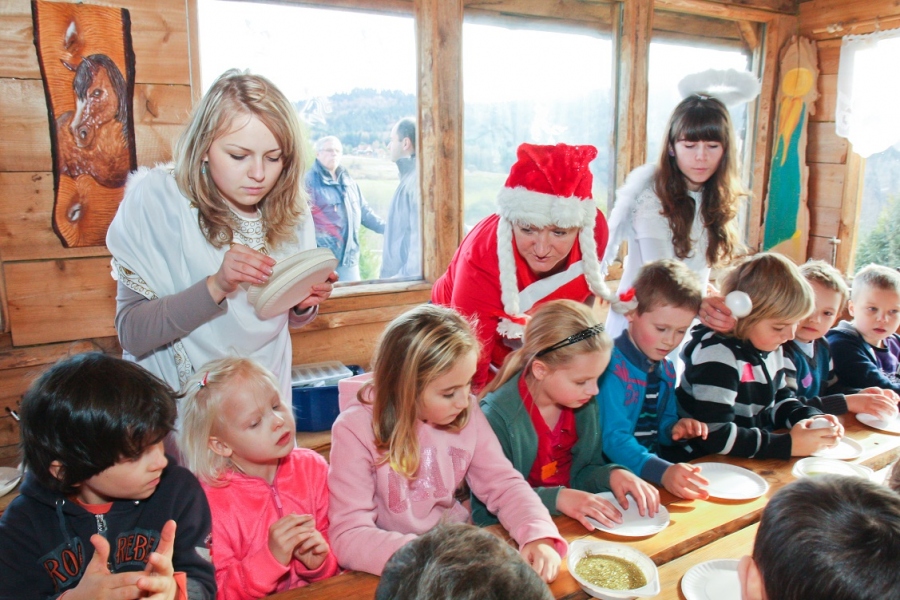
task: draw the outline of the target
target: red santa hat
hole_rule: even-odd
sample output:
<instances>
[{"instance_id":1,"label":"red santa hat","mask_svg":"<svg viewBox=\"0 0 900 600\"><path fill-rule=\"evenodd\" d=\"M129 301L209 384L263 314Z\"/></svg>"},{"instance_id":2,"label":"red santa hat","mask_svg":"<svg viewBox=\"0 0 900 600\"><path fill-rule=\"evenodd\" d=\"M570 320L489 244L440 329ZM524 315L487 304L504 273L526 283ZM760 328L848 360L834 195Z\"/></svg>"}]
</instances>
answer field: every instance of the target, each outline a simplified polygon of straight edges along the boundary
<instances>
[{"instance_id":1,"label":"red santa hat","mask_svg":"<svg viewBox=\"0 0 900 600\"><path fill-rule=\"evenodd\" d=\"M513 165L504 187L498 194L498 211L501 217L498 224L497 236L501 291L504 310L514 320L502 319L498 330L507 337L521 337L522 325L515 260L513 253L512 225L516 223L541 228L549 226L564 228L580 227L578 239L582 255L583 271L589 287L594 294L612 303L613 308L618 311L624 308L607 287L603 279L594 234L597 208L592 196L592 175L588 165L597 155L597 149L591 145L574 146L559 144L553 146L522 143L517 150L517 162Z\"/></svg>"}]
</instances>

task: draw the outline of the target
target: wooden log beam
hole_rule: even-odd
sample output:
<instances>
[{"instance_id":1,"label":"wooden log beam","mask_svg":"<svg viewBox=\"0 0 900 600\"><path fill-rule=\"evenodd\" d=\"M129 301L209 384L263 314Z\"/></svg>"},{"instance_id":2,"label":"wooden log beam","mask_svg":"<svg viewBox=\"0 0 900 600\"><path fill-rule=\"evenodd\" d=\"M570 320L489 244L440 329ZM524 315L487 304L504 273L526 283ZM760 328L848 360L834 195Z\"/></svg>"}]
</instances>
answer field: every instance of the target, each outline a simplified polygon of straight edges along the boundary
<instances>
[{"instance_id":1,"label":"wooden log beam","mask_svg":"<svg viewBox=\"0 0 900 600\"><path fill-rule=\"evenodd\" d=\"M415 11L418 54L418 78L419 174L422 198L422 222L424 246L424 274L427 281L432 282L443 274L462 238L463 188L463 100L461 80L462 62L462 26L463 0L418 0Z\"/></svg>"},{"instance_id":2,"label":"wooden log beam","mask_svg":"<svg viewBox=\"0 0 900 600\"><path fill-rule=\"evenodd\" d=\"M618 110L616 132L616 185L620 185L631 170L645 162L646 154L649 48L653 24L653 0L632 0L624 4L622 20L622 34L618 40L618 56L614 57L617 83L617 102Z\"/></svg>"}]
</instances>

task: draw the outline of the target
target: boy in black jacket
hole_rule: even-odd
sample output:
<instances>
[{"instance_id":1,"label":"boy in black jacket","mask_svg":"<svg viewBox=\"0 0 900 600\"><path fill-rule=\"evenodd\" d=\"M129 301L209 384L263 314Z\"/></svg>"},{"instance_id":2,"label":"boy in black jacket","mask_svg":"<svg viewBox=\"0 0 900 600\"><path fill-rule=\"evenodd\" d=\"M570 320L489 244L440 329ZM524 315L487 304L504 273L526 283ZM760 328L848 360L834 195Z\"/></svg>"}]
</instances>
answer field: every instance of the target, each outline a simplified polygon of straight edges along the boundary
<instances>
[{"instance_id":1,"label":"boy in black jacket","mask_svg":"<svg viewBox=\"0 0 900 600\"><path fill-rule=\"evenodd\" d=\"M59 362L42 375L27 392L21 405L21 436L27 473L19 495L0 518L0 599L63 598L70 600L109 598L210 599L215 597L214 570L206 547L212 524L206 499L196 479L184 468L169 465L161 442L174 426L176 410L173 395L165 384L135 364L97 353L77 355Z\"/></svg>"}]
</instances>

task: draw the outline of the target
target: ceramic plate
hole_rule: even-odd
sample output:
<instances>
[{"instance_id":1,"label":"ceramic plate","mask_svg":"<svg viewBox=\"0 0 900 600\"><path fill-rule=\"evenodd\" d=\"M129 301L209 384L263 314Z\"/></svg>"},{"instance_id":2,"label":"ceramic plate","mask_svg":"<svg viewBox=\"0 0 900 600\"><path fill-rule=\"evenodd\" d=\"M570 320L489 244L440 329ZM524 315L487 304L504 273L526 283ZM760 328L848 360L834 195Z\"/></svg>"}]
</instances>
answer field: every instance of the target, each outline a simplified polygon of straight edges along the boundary
<instances>
[{"instance_id":1,"label":"ceramic plate","mask_svg":"<svg viewBox=\"0 0 900 600\"><path fill-rule=\"evenodd\" d=\"M19 469L12 467L0 467L0 497L4 496L15 488L21 478L21 473Z\"/></svg>"},{"instance_id":2,"label":"ceramic plate","mask_svg":"<svg viewBox=\"0 0 900 600\"><path fill-rule=\"evenodd\" d=\"M266 284L258 286L251 286L248 290L248 300L261 318L266 319L284 313L301 302L310 295L312 286L326 281L337 265L337 260L328 248L316 248L297 253L278 262L273 268L273 272Z\"/></svg>"},{"instance_id":3,"label":"ceramic plate","mask_svg":"<svg viewBox=\"0 0 900 600\"><path fill-rule=\"evenodd\" d=\"M796 462L792 470L792 474L796 477L802 477L813 476L823 474L836 474L852 476L859 476L867 479L871 479L873 475L872 469L861 465L843 462L832 458L814 457L807 457Z\"/></svg>"},{"instance_id":4,"label":"ceramic plate","mask_svg":"<svg viewBox=\"0 0 900 600\"><path fill-rule=\"evenodd\" d=\"M690 568L682 579L681 588L686 600L741 600L740 580L738 574L738 559L719 559L701 563Z\"/></svg>"},{"instance_id":5,"label":"ceramic plate","mask_svg":"<svg viewBox=\"0 0 900 600\"><path fill-rule=\"evenodd\" d=\"M851 460L861 456L863 449L859 443L852 439L843 436L836 447L824 449L814 453L810 456L817 457L828 458L840 460Z\"/></svg>"},{"instance_id":6,"label":"ceramic plate","mask_svg":"<svg viewBox=\"0 0 900 600\"><path fill-rule=\"evenodd\" d=\"M669 525L670 519L669 513L664 506L660 506L658 512L652 517L642 517L638 511L637 504L633 499L629 498L629 509L623 509L612 492L604 492L596 495L610 502L623 513L623 522L611 528L589 517L586 519L599 530L626 537L643 537L653 535L664 529Z\"/></svg>"},{"instance_id":7,"label":"ceramic plate","mask_svg":"<svg viewBox=\"0 0 900 600\"><path fill-rule=\"evenodd\" d=\"M862 413L856 415L858 421L870 427L892 433L900 434L900 415L896 416L890 420L882 420L875 416Z\"/></svg>"},{"instance_id":8,"label":"ceramic plate","mask_svg":"<svg viewBox=\"0 0 900 600\"><path fill-rule=\"evenodd\" d=\"M708 490L710 497L729 500L750 500L762 496L768 489L768 483L761 477L748 469L724 463L695 463L702 467L701 475L707 479L710 483Z\"/></svg>"}]
</instances>

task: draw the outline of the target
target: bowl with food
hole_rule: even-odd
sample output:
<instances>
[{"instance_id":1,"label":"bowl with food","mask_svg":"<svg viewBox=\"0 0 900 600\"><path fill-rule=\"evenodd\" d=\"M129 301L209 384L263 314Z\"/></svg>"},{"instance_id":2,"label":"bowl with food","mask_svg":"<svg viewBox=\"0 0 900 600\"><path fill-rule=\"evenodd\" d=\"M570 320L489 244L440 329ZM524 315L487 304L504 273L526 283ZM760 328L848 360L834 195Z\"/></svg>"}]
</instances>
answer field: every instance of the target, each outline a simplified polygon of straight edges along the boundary
<instances>
[{"instance_id":1,"label":"bowl with food","mask_svg":"<svg viewBox=\"0 0 900 600\"><path fill-rule=\"evenodd\" d=\"M567 560L568 570L586 593L593 597L609 600L624 600L657 596L660 592L659 574L656 566L646 554L625 544L579 539L570 544Z\"/></svg>"}]
</instances>

